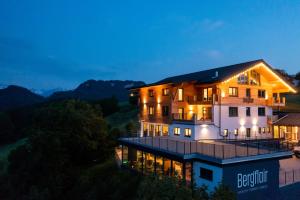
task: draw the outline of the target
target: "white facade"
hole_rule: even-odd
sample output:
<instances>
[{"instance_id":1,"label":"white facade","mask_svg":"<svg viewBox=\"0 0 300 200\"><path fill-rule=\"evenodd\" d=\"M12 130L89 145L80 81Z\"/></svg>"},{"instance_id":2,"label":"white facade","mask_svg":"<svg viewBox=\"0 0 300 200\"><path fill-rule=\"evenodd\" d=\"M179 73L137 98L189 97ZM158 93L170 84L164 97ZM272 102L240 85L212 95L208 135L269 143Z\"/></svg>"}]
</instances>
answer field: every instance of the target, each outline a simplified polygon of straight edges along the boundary
<instances>
[{"instance_id":1,"label":"white facade","mask_svg":"<svg viewBox=\"0 0 300 200\"><path fill-rule=\"evenodd\" d=\"M268 117L272 116L272 107L265 107L265 116L258 116L258 108L263 106L247 106L219 105L213 105L213 121L209 123L195 124L180 123L176 123L170 124L169 129L169 136L185 139L199 140L202 139L252 139L271 138L272 136L271 131L268 124ZM238 117L229 117L229 107L238 107ZM192 132L190 137L185 137L185 129L190 128ZM175 127L180 129L180 135L174 135L174 131ZM246 107L250 107L250 116L246 116ZM227 135L225 138L225 133L227 130Z\"/></svg>"}]
</instances>

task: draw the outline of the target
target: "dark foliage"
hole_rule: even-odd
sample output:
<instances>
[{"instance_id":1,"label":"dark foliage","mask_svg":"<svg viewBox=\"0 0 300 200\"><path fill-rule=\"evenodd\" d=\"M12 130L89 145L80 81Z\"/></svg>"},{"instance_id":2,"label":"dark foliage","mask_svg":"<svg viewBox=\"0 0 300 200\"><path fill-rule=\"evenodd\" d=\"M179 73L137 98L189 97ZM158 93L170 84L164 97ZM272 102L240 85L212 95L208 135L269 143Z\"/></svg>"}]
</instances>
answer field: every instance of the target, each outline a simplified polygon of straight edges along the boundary
<instances>
[{"instance_id":1,"label":"dark foliage","mask_svg":"<svg viewBox=\"0 0 300 200\"><path fill-rule=\"evenodd\" d=\"M112 98L107 98L95 101L92 102L92 104L97 106L98 105L100 106L104 117L105 117L119 111L120 107L119 109L119 104L118 99L114 96L110 97Z\"/></svg>"}]
</instances>

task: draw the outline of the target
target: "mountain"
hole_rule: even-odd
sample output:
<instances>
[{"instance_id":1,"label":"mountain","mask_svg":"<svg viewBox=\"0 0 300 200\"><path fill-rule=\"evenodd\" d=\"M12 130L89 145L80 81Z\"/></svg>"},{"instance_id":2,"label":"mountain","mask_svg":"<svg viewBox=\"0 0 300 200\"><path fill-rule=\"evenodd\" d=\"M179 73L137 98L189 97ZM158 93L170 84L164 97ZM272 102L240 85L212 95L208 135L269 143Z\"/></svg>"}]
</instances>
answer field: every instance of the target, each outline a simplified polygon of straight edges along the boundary
<instances>
[{"instance_id":1,"label":"mountain","mask_svg":"<svg viewBox=\"0 0 300 200\"><path fill-rule=\"evenodd\" d=\"M114 96L120 101L124 101L128 100L128 92L129 94L128 88L133 87L144 85L145 83L141 81L133 81L127 80L123 81L117 80L111 80L107 81L99 80L98 81L94 80L89 80L85 82L84 82L77 87L76 89L67 91L56 92L48 98L51 100L66 99L73 98L85 100L97 100Z\"/></svg>"},{"instance_id":2,"label":"mountain","mask_svg":"<svg viewBox=\"0 0 300 200\"><path fill-rule=\"evenodd\" d=\"M35 89L31 89L32 92L36 94L40 95L44 97L48 97L52 95L53 93L61 91L64 91L64 89L60 88L56 88L52 89L41 89L39 90Z\"/></svg>"},{"instance_id":3,"label":"mountain","mask_svg":"<svg viewBox=\"0 0 300 200\"><path fill-rule=\"evenodd\" d=\"M11 85L3 89L0 89L0 111L7 110L19 107L31 105L43 102L45 99L41 96L36 94L25 88L19 86Z\"/></svg>"}]
</instances>

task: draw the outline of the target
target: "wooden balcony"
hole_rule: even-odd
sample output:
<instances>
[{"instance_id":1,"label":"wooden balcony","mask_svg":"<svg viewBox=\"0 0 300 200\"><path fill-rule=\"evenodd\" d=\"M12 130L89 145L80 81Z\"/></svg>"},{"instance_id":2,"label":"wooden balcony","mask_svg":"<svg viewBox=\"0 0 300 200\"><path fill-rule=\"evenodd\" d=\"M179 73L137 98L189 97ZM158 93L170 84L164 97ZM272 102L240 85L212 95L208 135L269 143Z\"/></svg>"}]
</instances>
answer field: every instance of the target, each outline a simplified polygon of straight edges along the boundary
<instances>
[{"instance_id":1,"label":"wooden balcony","mask_svg":"<svg viewBox=\"0 0 300 200\"><path fill-rule=\"evenodd\" d=\"M174 113L172 114L172 118L173 122L180 123L197 124L203 124L212 123L212 114L211 112L204 115L191 114L185 113Z\"/></svg>"},{"instance_id":2,"label":"wooden balcony","mask_svg":"<svg viewBox=\"0 0 300 200\"><path fill-rule=\"evenodd\" d=\"M191 105L211 105L218 99L216 94L214 94L214 95L205 99L206 98L202 98L198 96L186 96L186 101Z\"/></svg>"},{"instance_id":3,"label":"wooden balcony","mask_svg":"<svg viewBox=\"0 0 300 200\"><path fill-rule=\"evenodd\" d=\"M275 106L284 107L286 104L286 98L285 97L281 97L277 98L274 97L271 99L271 103L270 101L271 106Z\"/></svg>"}]
</instances>

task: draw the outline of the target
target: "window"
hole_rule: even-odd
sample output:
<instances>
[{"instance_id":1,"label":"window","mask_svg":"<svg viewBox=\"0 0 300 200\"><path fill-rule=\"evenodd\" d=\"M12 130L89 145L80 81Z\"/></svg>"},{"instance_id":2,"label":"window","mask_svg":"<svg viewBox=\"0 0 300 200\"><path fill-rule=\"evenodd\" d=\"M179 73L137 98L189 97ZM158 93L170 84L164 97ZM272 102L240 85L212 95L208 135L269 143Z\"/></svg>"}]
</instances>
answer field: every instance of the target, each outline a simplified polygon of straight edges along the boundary
<instances>
[{"instance_id":1,"label":"window","mask_svg":"<svg viewBox=\"0 0 300 200\"><path fill-rule=\"evenodd\" d=\"M251 108L250 107L246 107L246 115L247 117L251 116Z\"/></svg>"},{"instance_id":2,"label":"window","mask_svg":"<svg viewBox=\"0 0 300 200\"><path fill-rule=\"evenodd\" d=\"M223 134L224 137L227 137L228 135L228 129L224 129Z\"/></svg>"},{"instance_id":3,"label":"window","mask_svg":"<svg viewBox=\"0 0 300 200\"><path fill-rule=\"evenodd\" d=\"M258 90L258 98L265 98L266 91L264 90Z\"/></svg>"},{"instance_id":4,"label":"window","mask_svg":"<svg viewBox=\"0 0 300 200\"><path fill-rule=\"evenodd\" d=\"M180 88L178 90L178 101L183 101L183 90L184 89Z\"/></svg>"},{"instance_id":5,"label":"window","mask_svg":"<svg viewBox=\"0 0 300 200\"><path fill-rule=\"evenodd\" d=\"M162 106L162 115L164 116L168 116L169 114L169 106Z\"/></svg>"},{"instance_id":6,"label":"window","mask_svg":"<svg viewBox=\"0 0 300 200\"><path fill-rule=\"evenodd\" d=\"M245 73L244 73L240 75L239 74L238 80L238 84L248 84L248 76L247 72Z\"/></svg>"},{"instance_id":7,"label":"window","mask_svg":"<svg viewBox=\"0 0 300 200\"><path fill-rule=\"evenodd\" d=\"M252 89L248 88L246 90L246 96L247 98L251 98L251 90Z\"/></svg>"},{"instance_id":8,"label":"window","mask_svg":"<svg viewBox=\"0 0 300 200\"><path fill-rule=\"evenodd\" d=\"M246 128L246 136L249 137L251 136L251 128Z\"/></svg>"},{"instance_id":9,"label":"window","mask_svg":"<svg viewBox=\"0 0 300 200\"><path fill-rule=\"evenodd\" d=\"M212 88L207 88L203 89L203 101L208 101L212 100Z\"/></svg>"},{"instance_id":10,"label":"window","mask_svg":"<svg viewBox=\"0 0 300 200\"><path fill-rule=\"evenodd\" d=\"M229 96L232 97L237 97L238 95L238 88L234 87L229 87Z\"/></svg>"},{"instance_id":11,"label":"window","mask_svg":"<svg viewBox=\"0 0 300 200\"><path fill-rule=\"evenodd\" d=\"M238 115L238 107L229 107L229 117L237 117Z\"/></svg>"},{"instance_id":12,"label":"window","mask_svg":"<svg viewBox=\"0 0 300 200\"><path fill-rule=\"evenodd\" d=\"M184 136L187 137L191 137L191 129L189 128L185 128L185 132Z\"/></svg>"},{"instance_id":13,"label":"window","mask_svg":"<svg viewBox=\"0 0 300 200\"><path fill-rule=\"evenodd\" d=\"M262 133L266 133L266 128L264 126L262 129Z\"/></svg>"},{"instance_id":14,"label":"window","mask_svg":"<svg viewBox=\"0 0 300 200\"><path fill-rule=\"evenodd\" d=\"M182 120L185 119L184 112L184 108L178 108L178 119Z\"/></svg>"},{"instance_id":15,"label":"window","mask_svg":"<svg viewBox=\"0 0 300 200\"><path fill-rule=\"evenodd\" d=\"M148 96L150 97L154 97L154 91L152 90L148 90Z\"/></svg>"},{"instance_id":16,"label":"window","mask_svg":"<svg viewBox=\"0 0 300 200\"><path fill-rule=\"evenodd\" d=\"M180 134L180 128L176 127L175 127L173 131L174 131L174 135L179 136Z\"/></svg>"},{"instance_id":17,"label":"window","mask_svg":"<svg viewBox=\"0 0 300 200\"><path fill-rule=\"evenodd\" d=\"M234 129L234 135L237 136L239 132L239 129Z\"/></svg>"},{"instance_id":18,"label":"window","mask_svg":"<svg viewBox=\"0 0 300 200\"><path fill-rule=\"evenodd\" d=\"M207 180L212 181L213 179L213 171L205 168L200 167L200 177Z\"/></svg>"},{"instance_id":19,"label":"window","mask_svg":"<svg viewBox=\"0 0 300 200\"><path fill-rule=\"evenodd\" d=\"M258 110L258 116L265 116L265 107L259 107Z\"/></svg>"},{"instance_id":20,"label":"window","mask_svg":"<svg viewBox=\"0 0 300 200\"><path fill-rule=\"evenodd\" d=\"M160 135L160 133L161 127L160 129L161 126L160 125L156 125L155 128L155 135L158 136Z\"/></svg>"},{"instance_id":21,"label":"window","mask_svg":"<svg viewBox=\"0 0 300 200\"><path fill-rule=\"evenodd\" d=\"M164 88L162 91L163 96L168 96L169 94L169 89L168 88Z\"/></svg>"},{"instance_id":22,"label":"window","mask_svg":"<svg viewBox=\"0 0 300 200\"><path fill-rule=\"evenodd\" d=\"M163 136L167 136L168 134L168 126L164 125L163 124L162 129Z\"/></svg>"},{"instance_id":23,"label":"window","mask_svg":"<svg viewBox=\"0 0 300 200\"><path fill-rule=\"evenodd\" d=\"M154 115L154 107L153 106L149 106L148 109L148 114L150 115Z\"/></svg>"},{"instance_id":24,"label":"window","mask_svg":"<svg viewBox=\"0 0 300 200\"><path fill-rule=\"evenodd\" d=\"M260 127L259 126L258 131L261 135L262 131L262 128Z\"/></svg>"}]
</instances>

